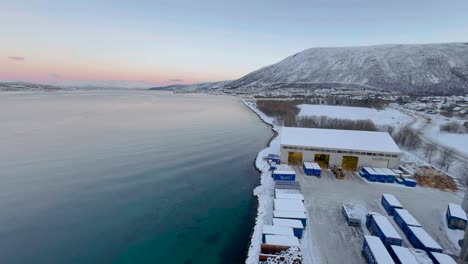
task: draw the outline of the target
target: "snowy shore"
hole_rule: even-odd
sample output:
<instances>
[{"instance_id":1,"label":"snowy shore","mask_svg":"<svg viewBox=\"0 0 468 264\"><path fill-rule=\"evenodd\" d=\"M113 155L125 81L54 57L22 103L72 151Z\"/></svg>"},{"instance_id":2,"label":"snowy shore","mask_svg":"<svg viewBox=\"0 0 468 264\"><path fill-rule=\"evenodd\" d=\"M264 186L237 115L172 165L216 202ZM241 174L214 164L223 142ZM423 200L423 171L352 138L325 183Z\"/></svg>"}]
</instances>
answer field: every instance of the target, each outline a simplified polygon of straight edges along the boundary
<instances>
[{"instance_id":1,"label":"snowy shore","mask_svg":"<svg viewBox=\"0 0 468 264\"><path fill-rule=\"evenodd\" d=\"M254 195L257 196L258 202L258 208L256 220L246 261L247 264L255 264L259 262L260 246L262 242L262 228L264 223L269 224L272 224L264 222L268 219L272 219L274 181L270 176L269 167L267 161L263 158L271 153L279 154L279 149L280 127L273 124L273 119L267 116L257 109L254 102L243 101L244 104L255 113L256 113L263 122L271 126L273 130L278 133L275 138L273 138L268 146L257 154L255 164L256 168L261 171L261 176L260 185L254 189Z\"/></svg>"}]
</instances>

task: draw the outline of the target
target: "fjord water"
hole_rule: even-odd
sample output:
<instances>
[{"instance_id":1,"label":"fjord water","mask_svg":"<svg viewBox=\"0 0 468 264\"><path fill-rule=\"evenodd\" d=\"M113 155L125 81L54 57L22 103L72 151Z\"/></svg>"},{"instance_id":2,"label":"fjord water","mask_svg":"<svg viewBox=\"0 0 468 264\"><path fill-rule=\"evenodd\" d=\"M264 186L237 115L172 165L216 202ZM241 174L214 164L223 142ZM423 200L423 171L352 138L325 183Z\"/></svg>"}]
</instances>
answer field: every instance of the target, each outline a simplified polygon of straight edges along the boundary
<instances>
[{"instance_id":1,"label":"fjord water","mask_svg":"<svg viewBox=\"0 0 468 264\"><path fill-rule=\"evenodd\" d=\"M237 99L220 96L193 95L143 91L70 91L66 92L25 92L0 94L0 209L0 263L240 263L244 261L254 220L256 203L252 191L259 181L259 176L252 163L259 150L264 148L272 131Z\"/></svg>"}]
</instances>

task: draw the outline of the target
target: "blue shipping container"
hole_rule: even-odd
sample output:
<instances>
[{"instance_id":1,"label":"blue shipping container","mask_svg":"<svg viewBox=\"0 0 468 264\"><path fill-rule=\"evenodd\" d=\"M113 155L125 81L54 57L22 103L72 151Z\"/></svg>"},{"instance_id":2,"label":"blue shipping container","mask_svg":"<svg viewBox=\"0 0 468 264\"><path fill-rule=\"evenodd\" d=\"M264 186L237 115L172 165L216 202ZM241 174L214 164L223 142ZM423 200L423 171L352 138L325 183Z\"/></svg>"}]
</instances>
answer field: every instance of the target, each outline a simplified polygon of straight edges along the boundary
<instances>
[{"instance_id":1,"label":"blue shipping container","mask_svg":"<svg viewBox=\"0 0 468 264\"><path fill-rule=\"evenodd\" d=\"M465 229L467 222L467 217L466 212L462 209L460 205L451 203L449 203L447 208L446 215L447 223L449 228L452 229L456 229L465 230Z\"/></svg>"},{"instance_id":2,"label":"blue shipping container","mask_svg":"<svg viewBox=\"0 0 468 264\"><path fill-rule=\"evenodd\" d=\"M382 194L381 203L389 215L393 215L394 209L397 208L403 208L401 204L399 202L393 195L389 194Z\"/></svg>"},{"instance_id":3,"label":"blue shipping container","mask_svg":"<svg viewBox=\"0 0 468 264\"><path fill-rule=\"evenodd\" d=\"M312 163L308 162L303 162L303 169L305 174L311 176L313 175L313 171L314 169Z\"/></svg>"},{"instance_id":4,"label":"blue shipping container","mask_svg":"<svg viewBox=\"0 0 468 264\"><path fill-rule=\"evenodd\" d=\"M295 181L295 173L282 171L276 171L274 172L273 173L273 179L276 181L280 180L281 181Z\"/></svg>"},{"instance_id":5,"label":"blue shipping container","mask_svg":"<svg viewBox=\"0 0 468 264\"><path fill-rule=\"evenodd\" d=\"M440 253L434 252L429 252L429 257L430 257L434 264L456 264L455 260L453 260L453 258L448 255Z\"/></svg>"},{"instance_id":6,"label":"blue shipping container","mask_svg":"<svg viewBox=\"0 0 468 264\"><path fill-rule=\"evenodd\" d=\"M376 237L372 236L367 236L367 234L364 238L362 253L366 259L368 264L392 264L394 263L390 255L385 247L381 241Z\"/></svg>"},{"instance_id":7,"label":"blue shipping container","mask_svg":"<svg viewBox=\"0 0 468 264\"><path fill-rule=\"evenodd\" d=\"M404 233L407 237L409 233L409 226L417 226L422 227L419 223L407 210L403 209L394 209L394 212L393 217L395 221L400 228Z\"/></svg>"},{"instance_id":8,"label":"blue shipping container","mask_svg":"<svg viewBox=\"0 0 468 264\"><path fill-rule=\"evenodd\" d=\"M404 182L404 184L409 187L414 187L418 184L417 183L416 181L411 179L406 179L405 177Z\"/></svg>"},{"instance_id":9,"label":"blue shipping container","mask_svg":"<svg viewBox=\"0 0 468 264\"><path fill-rule=\"evenodd\" d=\"M389 222L387 218L381 215L370 215L370 225L368 226L370 233L380 238L383 243L387 246L394 245L400 246L402 243L402 239L398 233L393 227L391 223Z\"/></svg>"},{"instance_id":10,"label":"blue shipping container","mask_svg":"<svg viewBox=\"0 0 468 264\"><path fill-rule=\"evenodd\" d=\"M427 232L421 227L419 227L409 226L409 232L407 237L410 243L417 249L426 250L424 251L442 252L443 250L439 244L433 240Z\"/></svg>"}]
</instances>

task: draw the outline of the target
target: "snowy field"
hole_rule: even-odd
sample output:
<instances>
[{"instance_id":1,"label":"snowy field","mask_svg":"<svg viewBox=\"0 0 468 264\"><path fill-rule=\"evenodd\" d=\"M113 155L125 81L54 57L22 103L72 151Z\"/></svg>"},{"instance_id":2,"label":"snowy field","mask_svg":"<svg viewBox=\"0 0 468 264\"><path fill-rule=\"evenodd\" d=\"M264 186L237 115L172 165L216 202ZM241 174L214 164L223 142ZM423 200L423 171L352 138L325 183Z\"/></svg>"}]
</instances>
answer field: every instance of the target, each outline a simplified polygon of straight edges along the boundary
<instances>
[{"instance_id":1,"label":"snowy field","mask_svg":"<svg viewBox=\"0 0 468 264\"><path fill-rule=\"evenodd\" d=\"M390 125L394 126L411 121L411 117L395 109L387 108L383 110L379 110L372 108L356 107L344 106L322 105L303 104L299 105L300 111L299 116L327 116L332 118L349 119L353 120L366 119L372 120L376 125Z\"/></svg>"},{"instance_id":2,"label":"snowy field","mask_svg":"<svg viewBox=\"0 0 468 264\"><path fill-rule=\"evenodd\" d=\"M394 184L383 184L369 183L354 173L348 171L345 180L337 180L332 173L325 170L321 178L305 175L300 168L296 168L309 217L308 225L304 238L300 240L304 258L304 263L365 263L361 253L364 234L370 234L364 224L360 227L352 227L347 225L341 211L342 204L349 201L357 207L357 212L361 217L363 223L365 223L365 214L370 211L379 212L383 215L387 215L380 202L382 193L390 193L395 195L406 209L410 211L428 233L444 248L444 252L453 255L459 255L460 247L455 243L463 237L463 231L459 232L447 229L444 214L449 202L460 204L463 199L455 193L445 192L434 189L417 187L410 188ZM403 239L403 246L412 247L392 217L387 217Z\"/></svg>"},{"instance_id":3,"label":"snowy field","mask_svg":"<svg viewBox=\"0 0 468 264\"><path fill-rule=\"evenodd\" d=\"M432 122L428 126L424 133L425 136L430 138L433 142L442 144L455 149L463 153L468 156L468 134L460 134L441 132L440 129L440 125L444 124L453 119L449 119L445 118L439 115L437 116L432 116Z\"/></svg>"}]
</instances>

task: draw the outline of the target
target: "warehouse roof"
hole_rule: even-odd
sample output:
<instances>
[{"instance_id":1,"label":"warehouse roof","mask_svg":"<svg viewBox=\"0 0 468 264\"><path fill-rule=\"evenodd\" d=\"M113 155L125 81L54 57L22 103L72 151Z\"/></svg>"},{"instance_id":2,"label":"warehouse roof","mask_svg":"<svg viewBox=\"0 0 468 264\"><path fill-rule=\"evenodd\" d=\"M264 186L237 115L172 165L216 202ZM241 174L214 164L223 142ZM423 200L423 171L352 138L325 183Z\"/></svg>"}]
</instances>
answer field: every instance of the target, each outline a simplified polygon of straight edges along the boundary
<instances>
[{"instance_id":1,"label":"warehouse roof","mask_svg":"<svg viewBox=\"0 0 468 264\"><path fill-rule=\"evenodd\" d=\"M304 146L322 148L356 150L365 151L380 152L399 153L401 152L397 145L387 132L360 131L344 130L326 129L304 128L297 128L283 127L281 131L281 145Z\"/></svg>"}]
</instances>

